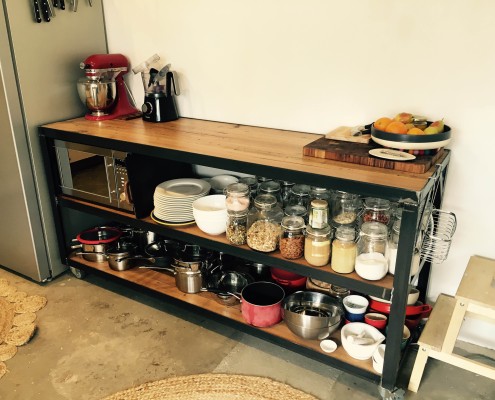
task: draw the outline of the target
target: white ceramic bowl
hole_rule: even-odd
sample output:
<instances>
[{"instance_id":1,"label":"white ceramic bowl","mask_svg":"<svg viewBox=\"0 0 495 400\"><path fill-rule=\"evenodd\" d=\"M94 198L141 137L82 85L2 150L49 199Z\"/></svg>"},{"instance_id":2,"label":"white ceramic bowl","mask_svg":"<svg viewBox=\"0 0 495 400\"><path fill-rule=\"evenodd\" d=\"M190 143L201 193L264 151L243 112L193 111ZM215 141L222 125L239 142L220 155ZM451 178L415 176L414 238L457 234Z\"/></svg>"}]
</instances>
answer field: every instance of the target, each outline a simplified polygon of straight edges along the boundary
<instances>
[{"instance_id":1,"label":"white ceramic bowl","mask_svg":"<svg viewBox=\"0 0 495 400\"><path fill-rule=\"evenodd\" d=\"M417 288L410 288L407 300L407 305L414 305L418 301L420 292Z\"/></svg>"},{"instance_id":2,"label":"white ceramic bowl","mask_svg":"<svg viewBox=\"0 0 495 400\"><path fill-rule=\"evenodd\" d=\"M372 357L373 354L379 345L385 340L385 336L377 329L365 323L357 322L353 322L343 326L341 330L341 342L346 352L353 358L360 360L367 360Z\"/></svg>"},{"instance_id":3,"label":"white ceramic bowl","mask_svg":"<svg viewBox=\"0 0 495 400\"><path fill-rule=\"evenodd\" d=\"M199 198L192 203L193 215L196 223L200 230L211 235L218 235L224 233L226 229L227 217L227 211L225 201L225 195L210 195Z\"/></svg>"},{"instance_id":4,"label":"white ceramic bowl","mask_svg":"<svg viewBox=\"0 0 495 400\"><path fill-rule=\"evenodd\" d=\"M349 313L354 314L364 314L368 308L369 302L364 296L356 295L348 295L343 300L343 304L345 308Z\"/></svg>"},{"instance_id":5,"label":"white ceramic bowl","mask_svg":"<svg viewBox=\"0 0 495 400\"><path fill-rule=\"evenodd\" d=\"M229 185L233 183L237 183L238 182L238 178L234 176L230 175L217 175L212 177L209 181L213 191L216 193L223 193L224 189Z\"/></svg>"},{"instance_id":6,"label":"white ceramic bowl","mask_svg":"<svg viewBox=\"0 0 495 400\"><path fill-rule=\"evenodd\" d=\"M384 357L386 346L385 344L380 344L374 352L372 356L373 366L374 370L379 373L382 374L384 361Z\"/></svg>"}]
</instances>

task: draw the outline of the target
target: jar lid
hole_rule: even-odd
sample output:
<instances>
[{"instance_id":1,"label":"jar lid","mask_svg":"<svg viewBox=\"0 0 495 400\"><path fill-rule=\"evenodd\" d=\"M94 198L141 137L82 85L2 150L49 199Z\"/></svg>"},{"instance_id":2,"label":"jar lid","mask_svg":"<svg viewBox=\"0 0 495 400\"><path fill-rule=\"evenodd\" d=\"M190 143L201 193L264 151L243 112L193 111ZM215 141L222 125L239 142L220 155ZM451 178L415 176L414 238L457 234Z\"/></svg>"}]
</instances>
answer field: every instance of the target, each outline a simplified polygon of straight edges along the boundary
<instances>
[{"instance_id":1,"label":"jar lid","mask_svg":"<svg viewBox=\"0 0 495 400\"><path fill-rule=\"evenodd\" d=\"M239 196L245 196L249 194L249 187L247 184L243 183L232 183L227 186L225 191L226 195Z\"/></svg>"},{"instance_id":2,"label":"jar lid","mask_svg":"<svg viewBox=\"0 0 495 400\"><path fill-rule=\"evenodd\" d=\"M296 184L291 188L292 193L302 196L309 196L310 190L311 192L311 188L309 185L303 184Z\"/></svg>"},{"instance_id":3,"label":"jar lid","mask_svg":"<svg viewBox=\"0 0 495 400\"><path fill-rule=\"evenodd\" d=\"M364 201L365 207L369 209L376 210L388 210L390 207L390 201L385 199L377 198L366 198Z\"/></svg>"},{"instance_id":4,"label":"jar lid","mask_svg":"<svg viewBox=\"0 0 495 400\"><path fill-rule=\"evenodd\" d=\"M294 182L286 181L280 181L280 185L284 187L291 187L295 185L295 183Z\"/></svg>"},{"instance_id":5,"label":"jar lid","mask_svg":"<svg viewBox=\"0 0 495 400\"><path fill-rule=\"evenodd\" d=\"M312 207L316 209L323 209L328 208L328 202L325 200L319 199L315 199L311 201L311 207Z\"/></svg>"},{"instance_id":6,"label":"jar lid","mask_svg":"<svg viewBox=\"0 0 495 400\"><path fill-rule=\"evenodd\" d=\"M236 218L245 218L249 212L249 208L244 209L246 210L235 211L227 209L227 212L228 216Z\"/></svg>"},{"instance_id":7,"label":"jar lid","mask_svg":"<svg viewBox=\"0 0 495 400\"><path fill-rule=\"evenodd\" d=\"M272 181L272 179L270 178L259 176L257 178L258 183L266 182L268 181Z\"/></svg>"},{"instance_id":8,"label":"jar lid","mask_svg":"<svg viewBox=\"0 0 495 400\"><path fill-rule=\"evenodd\" d=\"M317 237L324 237L329 235L331 231L331 227L327 224L320 228L316 228L311 226L306 226L306 233Z\"/></svg>"},{"instance_id":9,"label":"jar lid","mask_svg":"<svg viewBox=\"0 0 495 400\"><path fill-rule=\"evenodd\" d=\"M245 176L241 178L239 178L239 183L243 183L248 186L251 187L253 186L256 187L258 186L258 181L255 176Z\"/></svg>"},{"instance_id":10,"label":"jar lid","mask_svg":"<svg viewBox=\"0 0 495 400\"><path fill-rule=\"evenodd\" d=\"M349 241L353 241L355 238L355 229L351 227L347 226L341 226L337 227L335 235L338 240Z\"/></svg>"},{"instance_id":11,"label":"jar lid","mask_svg":"<svg viewBox=\"0 0 495 400\"><path fill-rule=\"evenodd\" d=\"M361 233L365 234L373 238L381 239L382 238L386 238L388 234L388 229L386 225L382 223L378 222L366 222L361 225Z\"/></svg>"},{"instance_id":12,"label":"jar lid","mask_svg":"<svg viewBox=\"0 0 495 400\"><path fill-rule=\"evenodd\" d=\"M329 192L329 190L325 188L321 187L319 187L311 186L311 191L317 193L324 193Z\"/></svg>"},{"instance_id":13,"label":"jar lid","mask_svg":"<svg viewBox=\"0 0 495 400\"><path fill-rule=\"evenodd\" d=\"M267 181L260 184L258 189L261 191L269 193L280 191L280 183L276 181Z\"/></svg>"},{"instance_id":14,"label":"jar lid","mask_svg":"<svg viewBox=\"0 0 495 400\"><path fill-rule=\"evenodd\" d=\"M282 227L288 230L300 230L305 227L305 222L303 218L299 216L293 216L286 216L282 219L281 224Z\"/></svg>"},{"instance_id":15,"label":"jar lid","mask_svg":"<svg viewBox=\"0 0 495 400\"><path fill-rule=\"evenodd\" d=\"M284 208L284 214L288 216L293 215L301 216L303 217L307 215L307 208L301 205L291 205Z\"/></svg>"},{"instance_id":16,"label":"jar lid","mask_svg":"<svg viewBox=\"0 0 495 400\"><path fill-rule=\"evenodd\" d=\"M270 208L276 205L277 201L276 197L270 194L263 194L256 196L256 197L254 201L256 207L263 208Z\"/></svg>"},{"instance_id":17,"label":"jar lid","mask_svg":"<svg viewBox=\"0 0 495 400\"><path fill-rule=\"evenodd\" d=\"M343 191L338 191L338 190L333 192L334 196L334 197L338 198L351 199L358 199L359 197L359 195Z\"/></svg>"}]
</instances>

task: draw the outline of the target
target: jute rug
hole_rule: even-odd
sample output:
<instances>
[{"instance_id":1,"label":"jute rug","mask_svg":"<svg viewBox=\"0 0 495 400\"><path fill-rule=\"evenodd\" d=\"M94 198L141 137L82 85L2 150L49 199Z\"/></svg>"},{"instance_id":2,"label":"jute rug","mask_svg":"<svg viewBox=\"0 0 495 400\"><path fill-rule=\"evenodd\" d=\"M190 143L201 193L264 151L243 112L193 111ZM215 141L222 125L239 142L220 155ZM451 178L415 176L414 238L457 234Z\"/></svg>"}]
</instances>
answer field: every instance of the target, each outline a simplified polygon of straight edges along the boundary
<instances>
[{"instance_id":1,"label":"jute rug","mask_svg":"<svg viewBox=\"0 0 495 400\"><path fill-rule=\"evenodd\" d=\"M101 400L318 400L314 397L288 385L262 377L222 374L202 374L196 375L170 378L145 384L119 392Z\"/></svg>"},{"instance_id":2,"label":"jute rug","mask_svg":"<svg viewBox=\"0 0 495 400\"><path fill-rule=\"evenodd\" d=\"M46 305L47 301L45 297L36 295L28 297L27 293L18 291L16 287L4 279L0 279L0 379L8 371L5 362L13 357L17 352L17 347L26 344L33 336L36 330L36 316L35 312L38 311Z\"/></svg>"}]
</instances>

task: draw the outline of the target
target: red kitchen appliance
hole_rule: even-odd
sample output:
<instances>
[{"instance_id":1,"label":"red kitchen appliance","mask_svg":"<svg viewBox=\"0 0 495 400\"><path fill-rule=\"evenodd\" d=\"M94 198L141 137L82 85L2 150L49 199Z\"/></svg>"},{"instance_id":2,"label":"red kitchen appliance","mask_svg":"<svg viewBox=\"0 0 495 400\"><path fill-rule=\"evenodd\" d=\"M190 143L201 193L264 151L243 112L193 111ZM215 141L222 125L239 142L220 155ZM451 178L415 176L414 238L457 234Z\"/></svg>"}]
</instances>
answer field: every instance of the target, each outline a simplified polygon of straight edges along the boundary
<instances>
[{"instance_id":1,"label":"red kitchen appliance","mask_svg":"<svg viewBox=\"0 0 495 400\"><path fill-rule=\"evenodd\" d=\"M121 54L96 54L88 57L80 64L80 68L85 71L85 77L80 79L77 84L79 96L90 112L85 115L85 119L97 121L121 118L127 119L141 116L141 112L131 104L128 96L132 96L125 83L123 77L129 70L129 63L126 57Z\"/></svg>"}]
</instances>

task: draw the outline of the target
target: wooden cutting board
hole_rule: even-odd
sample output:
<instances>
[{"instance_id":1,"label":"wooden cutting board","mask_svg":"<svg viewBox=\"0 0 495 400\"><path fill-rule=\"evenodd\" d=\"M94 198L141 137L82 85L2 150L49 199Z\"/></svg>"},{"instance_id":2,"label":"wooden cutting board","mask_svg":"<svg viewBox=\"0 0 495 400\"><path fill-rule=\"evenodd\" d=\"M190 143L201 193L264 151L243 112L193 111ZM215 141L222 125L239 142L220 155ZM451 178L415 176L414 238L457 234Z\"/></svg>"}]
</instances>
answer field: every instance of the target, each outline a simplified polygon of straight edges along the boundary
<instances>
[{"instance_id":1,"label":"wooden cutting board","mask_svg":"<svg viewBox=\"0 0 495 400\"><path fill-rule=\"evenodd\" d=\"M423 173L429 170L434 163L439 159L443 152L441 148L435 155L417 155L415 160L405 161L401 161L389 160L375 157L369 154L369 150L380 147L382 147L373 142L367 144L333 140L322 137L303 147L303 155L307 156L351 163L414 173Z\"/></svg>"}]
</instances>

